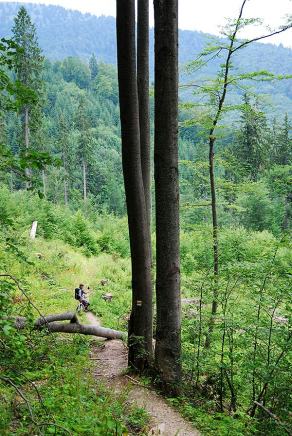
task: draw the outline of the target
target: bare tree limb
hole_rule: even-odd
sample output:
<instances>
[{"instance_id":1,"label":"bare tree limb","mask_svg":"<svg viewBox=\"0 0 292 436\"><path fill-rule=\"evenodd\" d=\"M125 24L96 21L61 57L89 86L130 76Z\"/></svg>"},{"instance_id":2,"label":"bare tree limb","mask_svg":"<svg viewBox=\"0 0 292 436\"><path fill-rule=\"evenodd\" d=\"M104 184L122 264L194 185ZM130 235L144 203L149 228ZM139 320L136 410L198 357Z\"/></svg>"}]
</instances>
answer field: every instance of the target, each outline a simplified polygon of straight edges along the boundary
<instances>
[{"instance_id":1,"label":"bare tree limb","mask_svg":"<svg viewBox=\"0 0 292 436\"><path fill-rule=\"evenodd\" d=\"M280 424L286 432L287 434L291 436L292 432L286 427L286 424L281 421L278 416L273 413L268 409L261 403L257 401L254 401L254 403L268 414L269 416Z\"/></svg>"},{"instance_id":2,"label":"bare tree limb","mask_svg":"<svg viewBox=\"0 0 292 436\"><path fill-rule=\"evenodd\" d=\"M43 318L44 318L42 314L38 308L32 301L24 289L20 286L19 281L18 279L10 274L6 273L2 273L4 274L0 274L0 277L6 277L11 279L15 283L17 287L20 291L25 297L28 301L31 306L35 309L42 319Z\"/></svg>"},{"instance_id":3,"label":"bare tree limb","mask_svg":"<svg viewBox=\"0 0 292 436\"><path fill-rule=\"evenodd\" d=\"M233 53L247 45L248 45L251 43L259 41L276 35L281 33L291 28L292 28L292 24L288 24L290 25L285 26L282 28L269 34L263 35L259 37L256 37L250 40L248 40L244 42L238 46L233 49L232 52Z\"/></svg>"},{"instance_id":4,"label":"bare tree limb","mask_svg":"<svg viewBox=\"0 0 292 436\"><path fill-rule=\"evenodd\" d=\"M9 378L8 377L0 376L0 379L5 382L11 385L25 402L29 411L30 416L33 423L36 423L32 410L31 405L27 398L26 397L23 393L21 389Z\"/></svg>"},{"instance_id":5,"label":"bare tree limb","mask_svg":"<svg viewBox=\"0 0 292 436\"><path fill-rule=\"evenodd\" d=\"M32 409L31 405L29 401L20 388L15 384L13 380L12 381L9 377L1 376L0 375L0 380L1 380L11 385L19 395L25 402L29 411L30 417L33 424L40 428L46 426L46 427L51 426L62 429L64 431L68 434L70 435L72 433L64 427L57 424L53 422L44 422L38 423L35 418Z\"/></svg>"}]
</instances>

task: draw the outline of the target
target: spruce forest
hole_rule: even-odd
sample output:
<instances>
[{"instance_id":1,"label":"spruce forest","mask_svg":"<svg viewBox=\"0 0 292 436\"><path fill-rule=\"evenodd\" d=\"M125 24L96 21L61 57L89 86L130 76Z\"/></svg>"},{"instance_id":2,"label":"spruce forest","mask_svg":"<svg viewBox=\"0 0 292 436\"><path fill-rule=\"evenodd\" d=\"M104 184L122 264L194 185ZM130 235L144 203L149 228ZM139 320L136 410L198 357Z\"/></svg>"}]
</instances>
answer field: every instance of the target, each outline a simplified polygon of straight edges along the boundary
<instances>
[{"instance_id":1,"label":"spruce forest","mask_svg":"<svg viewBox=\"0 0 292 436\"><path fill-rule=\"evenodd\" d=\"M278 28L266 27L255 37L242 39L241 32L259 25L261 17L247 18L246 8L257 0L241 0L236 15L227 20L220 37L178 29L178 0L154 0L154 27L149 26L149 0L116 0L116 18L83 14L56 6L0 2L0 430L2 435L142 435L189 436L292 435L291 369L292 362L291 297L291 229L292 207L291 177L292 49L263 43L284 32L291 35L291 20L288 15Z\"/></svg>"}]
</instances>

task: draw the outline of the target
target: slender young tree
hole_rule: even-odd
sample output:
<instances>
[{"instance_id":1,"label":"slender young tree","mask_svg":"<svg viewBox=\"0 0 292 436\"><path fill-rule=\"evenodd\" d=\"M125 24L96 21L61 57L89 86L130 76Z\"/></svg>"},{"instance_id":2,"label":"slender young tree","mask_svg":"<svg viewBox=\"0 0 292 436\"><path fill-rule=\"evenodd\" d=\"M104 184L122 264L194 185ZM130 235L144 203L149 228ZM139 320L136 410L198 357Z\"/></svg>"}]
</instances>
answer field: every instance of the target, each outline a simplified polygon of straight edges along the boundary
<instances>
[{"instance_id":1,"label":"slender young tree","mask_svg":"<svg viewBox=\"0 0 292 436\"><path fill-rule=\"evenodd\" d=\"M149 96L149 0L138 0L137 42L137 73L138 89L139 111L140 136L141 158L142 173L148 221L150 228L151 220L151 174L150 141L150 119Z\"/></svg>"},{"instance_id":2,"label":"slender young tree","mask_svg":"<svg viewBox=\"0 0 292 436\"><path fill-rule=\"evenodd\" d=\"M135 28L135 0L117 0L117 37L118 71L120 110L122 141L122 160L128 219L131 254L132 276L132 309L129 324L128 338L129 342L129 365L141 371L149 365L152 354L152 295L151 272L150 237L147 217L141 163L139 117L139 112L136 65Z\"/></svg>"},{"instance_id":3,"label":"slender young tree","mask_svg":"<svg viewBox=\"0 0 292 436\"><path fill-rule=\"evenodd\" d=\"M14 26L12 30L14 40L21 50L19 50L15 62L15 67L17 78L21 84L27 87L29 86L38 96L41 94L42 84L41 76L43 68L43 58L38 43L35 26L32 22L30 17L25 8L21 7L14 21ZM31 146L31 131L39 129L40 115L39 105L42 99L38 98L33 106L29 104L25 104L22 108L23 141L24 149L27 154ZM26 170L26 175L29 179L31 176L31 171L28 167ZM31 187L31 183L28 180L27 187Z\"/></svg>"},{"instance_id":4,"label":"slender young tree","mask_svg":"<svg viewBox=\"0 0 292 436\"><path fill-rule=\"evenodd\" d=\"M174 394L178 392L181 375L181 322L179 238L179 189L178 166L178 0L154 0L155 24L155 146L154 153L155 175L156 213L156 240L157 276L156 280L157 316L155 361L166 391Z\"/></svg>"},{"instance_id":5,"label":"slender young tree","mask_svg":"<svg viewBox=\"0 0 292 436\"><path fill-rule=\"evenodd\" d=\"M270 73L263 71L239 74L232 74L233 60L238 51L243 49L253 43L283 32L292 27L290 21L276 30L268 33L264 35L247 40L239 39L239 32L246 26L259 21L255 19L243 19L244 10L247 0L243 0L241 4L238 16L234 21L230 21L222 32L227 41L214 46L207 46L198 57L193 66L196 70L216 58L223 58L220 65L220 69L214 81L210 83L205 83L201 86L197 84L190 86L195 86L201 94L209 97L210 107L210 112L207 117L207 125L209 153L209 172L211 201L213 237L213 270L214 274L213 291L213 297L209 327L205 344L207 348L210 346L211 336L213 328L214 319L217 313L218 302L219 268L219 244L218 229L217 200L214 159L218 128L223 115L226 109L226 98L230 88L237 85L240 81L250 79L257 78L257 80L272 80L278 77ZM233 107L229 105L229 111Z\"/></svg>"}]
</instances>

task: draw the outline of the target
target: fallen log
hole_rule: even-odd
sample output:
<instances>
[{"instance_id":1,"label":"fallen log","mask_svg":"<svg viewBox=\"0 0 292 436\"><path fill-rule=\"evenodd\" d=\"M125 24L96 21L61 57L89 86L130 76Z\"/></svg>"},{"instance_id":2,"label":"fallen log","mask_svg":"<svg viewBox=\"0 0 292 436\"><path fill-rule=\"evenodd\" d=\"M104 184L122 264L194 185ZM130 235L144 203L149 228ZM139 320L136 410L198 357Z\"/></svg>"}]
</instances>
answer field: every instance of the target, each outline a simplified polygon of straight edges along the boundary
<instances>
[{"instance_id":1,"label":"fallen log","mask_svg":"<svg viewBox=\"0 0 292 436\"><path fill-rule=\"evenodd\" d=\"M49 315L47 316L40 317L36 320L34 324L36 327L40 327L44 325L55 321L59 321L68 320L72 323L78 323L78 319L77 316L75 312L65 312L65 313Z\"/></svg>"},{"instance_id":2,"label":"fallen log","mask_svg":"<svg viewBox=\"0 0 292 436\"><path fill-rule=\"evenodd\" d=\"M75 323L66 324L57 322L52 322L48 324L47 323L47 327L50 332L71 333L78 333L86 335L90 335L112 339L121 339L125 336L122 332L98 326Z\"/></svg>"},{"instance_id":3,"label":"fallen log","mask_svg":"<svg viewBox=\"0 0 292 436\"><path fill-rule=\"evenodd\" d=\"M78 323L78 319L76 313L74 312L64 312L66 313L59 314L55 314L46 316L42 316L37 319L34 323L34 328L39 328L51 322L56 321L60 321L67 320L71 322L69 323ZM9 319L14 321L14 325L17 329L21 329L25 328L27 324L27 319L24 317L19 316L15 317L5 317L1 319Z\"/></svg>"},{"instance_id":4,"label":"fallen log","mask_svg":"<svg viewBox=\"0 0 292 436\"><path fill-rule=\"evenodd\" d=\"M70 333L77 333L86 335L90 335L107 338L108 339L122 339L126 336L123 332L99 326L92 325L88 325L80 324L76 313L72 312L67 312L60 314L56 314L39 317L34 323L34 329L40 329L47 328L47 330L51 332ZM16 317L14 318L5 318L8 319L12 319L14 322L14 326L18 329L22 329L26 327L27 321L25 317ZM69 323L55 322L58 321L67 321L67 320L71 322Z\"/></svg>"}]
</instances>

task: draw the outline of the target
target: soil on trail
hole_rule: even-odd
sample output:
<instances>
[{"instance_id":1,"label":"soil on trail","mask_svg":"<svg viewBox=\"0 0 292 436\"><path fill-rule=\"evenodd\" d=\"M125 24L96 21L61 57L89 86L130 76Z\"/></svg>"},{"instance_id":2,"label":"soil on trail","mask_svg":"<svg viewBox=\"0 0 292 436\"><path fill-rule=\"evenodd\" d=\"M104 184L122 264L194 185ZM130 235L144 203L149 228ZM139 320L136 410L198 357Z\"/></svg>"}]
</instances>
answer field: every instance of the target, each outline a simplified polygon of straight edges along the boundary
<instances>
[{"instance_id":1,"label":"soil on trail","mask_svg":"<svg viewBox=\"0 0 292 436\"><path fill-rule=\"evenodd\" d=\"M128 403L143 407L149 414L151 419L149 435L180 436L200 436L199 430L197 430L166 402L164 398L160 396L154 391L140 385L138 378L130 377L126 375L127 363L127 349L123 342L119 340L105 340L102 345L93 346L91 352L91 359L95 361L94 370L94 375L118 394L125 388L128 393ZM100 325L98 320L90 311L86 314L88 320L91 324Z\"/></svg>"}]
</instances>

